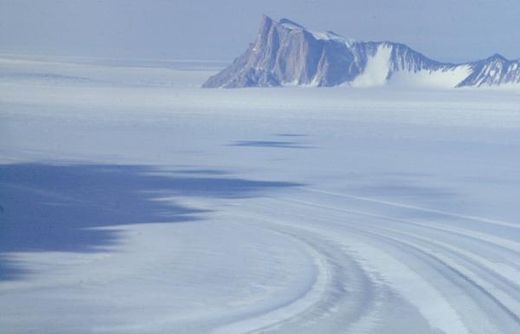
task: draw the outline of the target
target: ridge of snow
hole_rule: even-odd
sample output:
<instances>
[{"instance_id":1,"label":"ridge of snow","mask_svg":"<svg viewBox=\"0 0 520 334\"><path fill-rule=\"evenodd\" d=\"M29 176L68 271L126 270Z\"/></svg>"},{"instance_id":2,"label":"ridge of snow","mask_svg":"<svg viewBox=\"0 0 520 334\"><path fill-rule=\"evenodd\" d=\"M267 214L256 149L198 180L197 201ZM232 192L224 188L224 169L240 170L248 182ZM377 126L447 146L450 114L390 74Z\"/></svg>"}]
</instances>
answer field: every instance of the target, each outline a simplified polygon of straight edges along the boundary
<instances>
[{"instance_id":1,"label":"ridge of snow","mask_svg":"<svg viewBox=\"0 0 520 334\"><path fill-rule=\"evenodd\" d=\"M390 62L392 50L391 46L385 43L383 43L378 46L374 55L368 57L364 71L351 82L351 86L356 87L366 87L381 86L385 85L390 69Z\"/></svg>"},{"instance_id":2,"label":"ridge of snow","mask_svg":"<svg viewBox=\"0 0 520 334\"><path fill-rule=\"evenodd\" d=\"M418 86L423 87L446 88L454 88L471 74L471 67L468 65L460 65L450 69L432 70L422 70L414 72L412 71L394 71L388 81L388 85L397 87L406 86Z\"/></svg>"}]
</instances>

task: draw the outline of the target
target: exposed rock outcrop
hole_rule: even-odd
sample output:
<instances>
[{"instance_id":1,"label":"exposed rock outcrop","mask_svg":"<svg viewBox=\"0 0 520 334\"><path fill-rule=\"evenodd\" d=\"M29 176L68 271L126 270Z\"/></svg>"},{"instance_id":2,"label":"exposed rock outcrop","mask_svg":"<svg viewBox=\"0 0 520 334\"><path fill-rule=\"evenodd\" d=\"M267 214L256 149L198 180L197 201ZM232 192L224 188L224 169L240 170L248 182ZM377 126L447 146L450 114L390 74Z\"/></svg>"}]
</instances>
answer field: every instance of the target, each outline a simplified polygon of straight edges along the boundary
<instances>
[{"instance_id":1,"label":"exposed rock outcrop","mask_svg":"<svg viewBox=\"0 0 520 334\"><path fill-rule=\"evenodd\" d=\"M363 86L402 85L447 87L516 85L520 88L520 60L510 61L499 55L479 61L460 64L442 63L431 59L403 44L390 42L363 42L346 39L332 32L318 33L309 31L302 26L287 19L276 21L267 16L263 16L256 40L249 48L228 67L219 73L209 78L202 86L208 88L222 87L226 88L288 86L335 86L340 85Z\"/></svg>"}]
</instances>

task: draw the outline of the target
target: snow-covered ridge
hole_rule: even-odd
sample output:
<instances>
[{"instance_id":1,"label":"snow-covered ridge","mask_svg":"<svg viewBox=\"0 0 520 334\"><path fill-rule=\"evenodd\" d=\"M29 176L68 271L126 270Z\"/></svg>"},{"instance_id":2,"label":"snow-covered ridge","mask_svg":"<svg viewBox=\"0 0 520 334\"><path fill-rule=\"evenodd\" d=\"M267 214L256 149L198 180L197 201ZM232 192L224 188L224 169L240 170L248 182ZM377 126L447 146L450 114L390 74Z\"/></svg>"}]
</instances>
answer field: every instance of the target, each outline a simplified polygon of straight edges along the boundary
<instances>
[{"instance_id":1,"label":"snow-covered ridge","mask_svg":"<svg viewBox=\"0 0 520 334\"><path fill-rule=\"evenodd\" d=\"M231 65L207 80L202 87L221 87L230 88L245 87L296 86L327 86L348 85L358 87L389 86L410 86L450 88L455 87L520 87L520 60L509 60L498 54L483 60L460 64L444 63L433 60L403 44L391 42L366 42L347 39L333 32L313 32L288 19L274 20L267 16L263 16L257 37L244 54L237 58Z\"/></svg>"}]
</instances>

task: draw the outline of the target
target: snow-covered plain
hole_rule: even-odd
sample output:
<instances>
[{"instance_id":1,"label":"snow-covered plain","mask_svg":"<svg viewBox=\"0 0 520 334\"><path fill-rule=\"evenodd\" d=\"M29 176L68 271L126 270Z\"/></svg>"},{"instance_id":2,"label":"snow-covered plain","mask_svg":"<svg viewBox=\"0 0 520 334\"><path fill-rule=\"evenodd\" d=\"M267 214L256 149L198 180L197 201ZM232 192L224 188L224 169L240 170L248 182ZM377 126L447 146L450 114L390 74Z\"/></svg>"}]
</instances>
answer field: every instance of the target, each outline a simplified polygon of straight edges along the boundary
<instances>
[{"instance_id":1,"label":"snow-covered plain","mask_svg":"<svg viewBox=\"0 0 520 334\"><path fill-rule=\"evenodd\" d=\"M512 333L520 333L520 96L510 91L458 89L444 90L309 88L214 90L197 88L219 66L187 62L172 64L133 63L117 64L98 61L57 62L2 57L0 64L0 333L12 333Z\"/></svg>"}]
</instances>

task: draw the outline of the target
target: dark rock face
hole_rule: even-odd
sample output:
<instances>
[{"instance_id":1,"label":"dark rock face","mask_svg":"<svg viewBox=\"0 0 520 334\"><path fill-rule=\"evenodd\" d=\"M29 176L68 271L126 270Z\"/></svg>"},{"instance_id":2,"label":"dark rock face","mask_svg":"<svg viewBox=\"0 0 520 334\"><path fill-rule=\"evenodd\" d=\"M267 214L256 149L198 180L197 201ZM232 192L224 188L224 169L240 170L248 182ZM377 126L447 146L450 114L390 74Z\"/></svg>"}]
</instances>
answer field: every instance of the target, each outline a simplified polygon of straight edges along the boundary
<instances>
[{"instance_id":1,"label":"dark rock face","mask_svg":"<svg viewBox=\"0 0 520 334\"><path fill-rule=\"evenodd\" d=\"M309 85L314 83L319 86L331 86L336 85L349 79L353 57L346 44L319 39L302 27L288 20L275 21L264 15L255 43L251 44L247 51L233 62L230 66L208 80L202 87L224 87L228 88L261 86L265 87L287 85Z\"/></svg>"},{"instance_id":2,"label":"dark rock face","mask_svg":"<svg viewBox=\"0 0 520 334\"><path fill-rule=\"evenodd\" d=\"M208 88L222 87L226 88L292 86L335 86L344 84L356 86L361 85L367 86L382 85L397 81L405 75L407 84L426 84L430 81L442 86L451 87L476 86L494 86L504 84L520 84L520 61L510 61L498 55L480 61L462 64L439 63L402 44L389 42L368 42L350 41L332 32L318 33L310 32L300 25L287 19L276 21L263 15L256 41L228 67L219 73L211 77L202 86Z\"/></svg>"},{"instance_id":3,"label":"dark rock face","mask_svg":"<svg viewBox=\"0 0 520 334\"><path fill-rule=\"evenodd\" d=\"M290 23L286 19L276 23L271 18L264 16L255 42L249 47L245 53L234 61L232 65L217 75L212 77L205 83L203 87L239 87L262 86L279 86L286 83L309 84L316 74L320 63L321 53L324 47L323 43L315 38L307 31L300 26Z\"/></svg>"},{"instance_id":4,"label":"dark rock face","mask_svg":"<svg viewBox=\"0 0 520 334\"><path fill-rule=\"evenodd\" d=\"M461 82L460 87L465 86L499 86L503 84L515 84L520 85L520 60L515 61L511 61L498 54L496 54L484 60L475 62L471 64L472 72L465 80Z\"/></svg>"}]
</instances>

